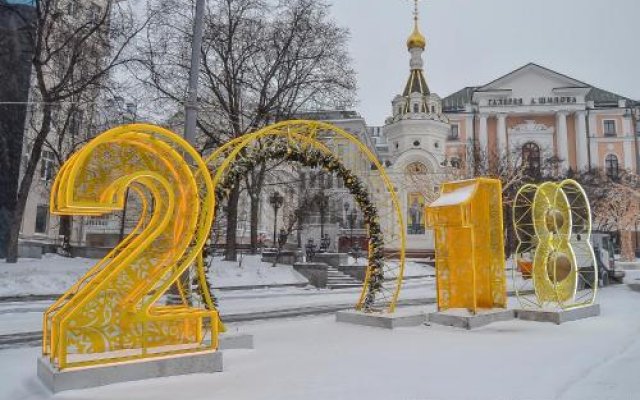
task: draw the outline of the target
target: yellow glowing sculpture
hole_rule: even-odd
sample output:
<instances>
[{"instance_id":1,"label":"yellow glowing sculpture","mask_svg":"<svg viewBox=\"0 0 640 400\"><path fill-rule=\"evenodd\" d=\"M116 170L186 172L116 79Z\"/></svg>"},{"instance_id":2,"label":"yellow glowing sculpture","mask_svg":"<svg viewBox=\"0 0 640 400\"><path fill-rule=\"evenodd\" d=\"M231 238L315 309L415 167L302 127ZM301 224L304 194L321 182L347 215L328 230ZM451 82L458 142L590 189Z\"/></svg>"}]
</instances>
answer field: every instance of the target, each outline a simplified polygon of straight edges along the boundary
<instances>
[{"instance_id":1,"label":"yellow glowing sculpture","mask_svg":"<svg viewBox=\"0 0 640 400\"><path fill-rule=\"evenodd\" d=\"M436 269L438 309L464 308L475 314L479 309L506 308L506 289L505 262L503 240L503 217L501 181L492 179L480 178L471 180L444 183L440 197L427 207L427 217L429 226L435 230Z\"/></svg>"},{"instance_id":2,"label":"yellow glowing sculpture","mask_svg":"<svg viewBox=\"0 0 640 400\"><path fill-rule=\"evenodd\" d=\"M387 263L383 267L384 278L377 296L370 310L377 310L391 313L395 310L403 279L405 258L405 228L399 201L392 183L385 170L373 152L355 136L333 125L317 121L293 120L275 124L233 140L218 148L206 161L213 173L213 182L216 188L224 175L228 173L230 165L243 156L243 152L249 147L256 144L261 140L276 137L280 137L307 147L316 149L322 152L334 154L332 148L338 140L353 144L358 150L358 155L363 157L367 166L367 174L371 175L372 166L381 182L371 185L379 187L382 191L386 204L380 207L386 207L392 210L391 220L386 229L383 227L386 242L392 238L399 243L399 252L393 256L398 259ZM359 310L365 309L365 304L372 280L372 275L378 273L373 266L368 266L366 276L360 296L355 308Z\"/></svg>"},{"instance_id":3,"label":"yellow glowing sculpture","mask_svg":"<svg viewBox=\"0 0 640 400\"><path fill-rule=\"evenodd\" d=\"M133 359L143 359L179 353L209 351L217 349L218 316L206 288L203 268L195 270L203 293L201 304L194 304L186 293L192 289L183 285L179 277L193 265L209 234L214 216L214 187L206 166L196 151L178 135L156 126L137 124L115 128L99 135L66 162L56 178L51 193L51 212L60 215L100 216L122 209L125 201L125 191L129 189L138 196L142 207L142 215L137 226L129 236L90 270L44 313L43 352L59 368L110 363ZM171 285L176 285L182 304L167 304L165 294Z\"/></svg>"},{"instance_id":4,"label":"yellow glowing sculpture","mask_svg":"<svg viewBox=\"0 0 640 400\"><path fill-rule=\"evenodd\" d=\"M591 230L591 213L589 203L582 187L575 180L566 180L560 183L548 182L539 185L525 185L519 191L513 204L513 224L519 241L513 271L517 297L524 308L539 308L552 307L566 309L592 304L597 290L597 267L592 246L590 242Z\"/></svg>"}]
</instances>

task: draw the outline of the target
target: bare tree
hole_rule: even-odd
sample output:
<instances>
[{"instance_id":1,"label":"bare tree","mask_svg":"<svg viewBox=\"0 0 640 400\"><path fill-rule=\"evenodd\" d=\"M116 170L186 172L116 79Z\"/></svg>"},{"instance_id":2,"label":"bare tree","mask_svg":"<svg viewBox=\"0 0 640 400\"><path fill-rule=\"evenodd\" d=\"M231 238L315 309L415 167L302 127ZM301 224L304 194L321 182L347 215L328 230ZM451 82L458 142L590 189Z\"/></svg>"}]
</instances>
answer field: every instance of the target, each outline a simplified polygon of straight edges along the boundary
<instances>
[{"instance_id":1,"label":"bare tree","mask_svg":"<svg viewBox=\"0 0 640 400\"><path fill-rule=\"evenodd\" d=\"M109 74L116 68L129 62L127 52L133 40L144 28L146 21L141 22L136 19L128 2L106 0L100 7L93 3L86 5L76 2L63 2L35 0L36 15L34 33L31 38L34 51L32 62L34 76L32 99L37 105L32 113L34 128L26 135L27 147L26 162L18 188L16 210L10 223L7 256L7 262L16 262L18 253L18 236L27 200L41 155L47 141L56 134L54 116L55 110L64 104L81 104L87 94L99 92Z\"/></svg>"},{"instance_id":2,"label":"bare tree","mask_svg":"<svg viewBox=\"0 0 640 400\"><path fill-rule=\"evenodd\" d=\"M312 0L270 1L265 0L213 0L208 2L202 50L202 64L200 74L199 104L201 109L197 123L202 139L200 145L202 151L217 147L226 141L274 122L286 119L303 109L320 108L352 97L355 86L354 75L346 49L347 31L337 25L329 16L329 7L324 1ZM155 89L156 100L165 104L171 104L177 112L184 100L189 63L185 44L190 42L193 2L175 1L169 17L155 21L140 52L141 56L137 75L141 82ZM252 203L252 247L257 244L257 213L259 199L265 180L266 167L258 167L248 177L246 182ZM226 258L233 261L236 257L236 230L239 193L237 187L228 196Z\"/></svg>"},{"instance_id":3,"label":"bare tree","mask_svg":"<svg viewBox=\"0 0 640 400\"><path fill-rule=\"evenodd\" d=\"M593 215L593 222L595 229L600 231L620 234L621 255L624 261L635 261L635 252L633 234L636 225L640 218L640 176L627 171L622 171L618 174L610 176L600 169L577 173L575 177L583 186L589 199Z\"/></svg>"}]
</instances>

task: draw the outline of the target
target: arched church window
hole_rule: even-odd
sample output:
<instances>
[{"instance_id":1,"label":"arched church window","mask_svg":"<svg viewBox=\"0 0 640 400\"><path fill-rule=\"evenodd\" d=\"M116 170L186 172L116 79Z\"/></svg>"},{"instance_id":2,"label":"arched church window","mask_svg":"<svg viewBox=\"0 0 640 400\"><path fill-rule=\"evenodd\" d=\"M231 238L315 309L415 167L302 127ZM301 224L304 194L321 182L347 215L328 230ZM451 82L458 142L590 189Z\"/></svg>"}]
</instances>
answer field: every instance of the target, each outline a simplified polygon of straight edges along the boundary
<instances>
[{"instance_id":1,"label":"arched church window","mask_svg":"<svg viewBox=\"0 0 640 400\"><path fill-rule=\"evenodd\" d=\"M431 108L431 112L432 114L435 113L435 106L432 105Z\"/></svg>"},{"instance_id":2,"label":"arched church window","mask_svg":"<svg viewBox=\"0 0 640 400\"><path fill-rule=\"evenodd\" d=\"M423 163L419 162L413 162L406 167L406 170L407 174L417 175L421 175L429 173L428 172L428 168Z\"/></svg>"},{"instance_id":3,"label":"arched church window","mask_svg":"<svg viewBox=\"0 0 640 400\"><path fill-rule=\"evenodd\" d=\"M522 162L524 167L527 174L531 176L538 176L540 173L541 161L541 157L540 148L535 142L529 142L524 144L522 148Z\"/></svg>"},{"instance_id":4,"label":"arched church window","mask_svg":"<svg viewBox=\"0 0 640 400\"><path fill-rule=\"evenodd\" d=\"M617 156L613 154L608 154L605 160L605 167L607 176L611 179L617 179L619 175L619 165L618 158Z\"/></svg>"},{"instance_id":5,"label":"arched church window","mask_svg":"<svg viewBox=\"0 0 640 400\"><path fill-rule=\"evenodd\" d=\"M419 111L419 107L417 103L416 102L413 106L413 111L414 113L418 113Z\"/></svg>"}]
</instances>

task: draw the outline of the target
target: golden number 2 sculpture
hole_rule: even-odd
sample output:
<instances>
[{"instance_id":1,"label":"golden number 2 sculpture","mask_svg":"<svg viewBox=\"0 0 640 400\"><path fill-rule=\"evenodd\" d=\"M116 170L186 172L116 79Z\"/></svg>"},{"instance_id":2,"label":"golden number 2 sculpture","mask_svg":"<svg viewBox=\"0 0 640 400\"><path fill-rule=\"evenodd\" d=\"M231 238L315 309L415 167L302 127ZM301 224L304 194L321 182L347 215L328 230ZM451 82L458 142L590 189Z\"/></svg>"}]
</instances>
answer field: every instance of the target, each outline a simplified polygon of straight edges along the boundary
<instances>
[{"instance_id":1,"label":"golden number 2 sculpture","mask_svg":"<svg viewBox=\"0 0 640 400\"><path fill-rule=\"evenodd\" d=\"M475 314L479 309L506 308L506 276L503 237L503 215L501 182L495 179L479 178L471 180L443 183L440 197L427 207L428 225L435 229L437 297L438 309L464 308Z\"/></svg>"},{"instance_id":2,"label":"golden number 2 sculpture","mask_svg":"<svg viewBox=\"0 0 640 400\"><path fill-rule=\"evenodd\" d=\"M513 204L513 224L519 242L515 258L514 283L519 301L524 308L541 308L550 307L566 309L592 304L597 290L597 267L592 246L590 242L591 230L591 212L587 197L581 186L575 180L566 180L559 183L547 182L540 185L525 185L519 191Z\"/></svg>"},{"instance_id":3,"label":"golden number 2 sculpture","mask_svg":"<svg viewBox=\"0 0 640 400\"><path fill-rule=\"evenodd\" d=\"M99 135L64 164L54 183L51 193L51 210L54 214L95 216L107 214L123 208L127 189L138 195L142 208L142 216L137 226L129 236L90 270L44 313L43 351L59 368L110 363L132 359L143 359L170 354L213 350L217 348L218 316L207 292L202 269L197 271L204 293L201 306L192 304L186 293L190 288L182 287L179 277L191 266L204 245L212 225L215 199L212 181L206 166L196 151L176 134L156 126L137 124L115 128ZM172 284L177 285L182 304L167 304L165 294Z\"/></svg>"}]
</instances>

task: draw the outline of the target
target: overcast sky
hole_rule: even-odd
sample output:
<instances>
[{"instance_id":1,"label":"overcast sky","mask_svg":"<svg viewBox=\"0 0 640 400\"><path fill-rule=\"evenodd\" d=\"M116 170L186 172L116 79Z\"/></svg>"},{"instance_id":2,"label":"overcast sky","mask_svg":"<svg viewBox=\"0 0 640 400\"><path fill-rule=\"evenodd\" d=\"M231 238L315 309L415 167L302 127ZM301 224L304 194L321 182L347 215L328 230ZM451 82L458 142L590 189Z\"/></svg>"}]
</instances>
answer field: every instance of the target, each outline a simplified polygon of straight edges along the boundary
<instances>
[{"instance_id":1,"label":"overcast sky","mask_svg":"<svg viewBox=\"0 0 640 400\"><path fill-rule=\"evenodd\" d=\"M427 80L432 91L444 97L464 87L485 84L529 62L534 62L595 86L635 99L640 99L640 0L422 0L420 6L421 16L420 27L429 42L425 55ZM355 107L366 119L369 125L381 125L390 112L390 102L395 95L401 92L408 76L409 58L405 43L412 28L413 0L330 0L334 4L332 9L336 19L352 31L350 49L358 76L359 102Z\"/></svg>"}]
</instances>

